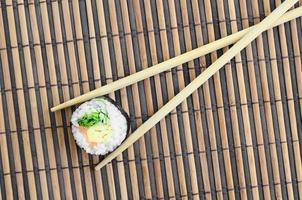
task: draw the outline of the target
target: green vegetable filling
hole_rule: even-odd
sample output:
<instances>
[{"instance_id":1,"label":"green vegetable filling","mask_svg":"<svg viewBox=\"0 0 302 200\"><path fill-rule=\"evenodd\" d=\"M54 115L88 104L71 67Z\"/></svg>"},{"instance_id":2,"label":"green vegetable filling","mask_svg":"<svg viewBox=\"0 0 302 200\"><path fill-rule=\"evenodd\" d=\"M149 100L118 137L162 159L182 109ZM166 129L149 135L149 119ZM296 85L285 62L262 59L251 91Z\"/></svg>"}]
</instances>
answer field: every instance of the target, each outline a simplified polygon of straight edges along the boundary
<instances>
[{"instance_id":1,"label":"green vegetable filling","mask_svg":"<svg viewBox=\"0 0 302 200\"><path fill-rule=\"evenodd\" d=\"M79 121L77 121L80 126L86 127L90 127L100 122L102 122L102 124L106 124L106 126L109 122L109 118L108 113L107 111L103 112L102 111L98 112L96 111L88 114L86 114L81 118L77 120Z\"/></svg>"}]
</instances>

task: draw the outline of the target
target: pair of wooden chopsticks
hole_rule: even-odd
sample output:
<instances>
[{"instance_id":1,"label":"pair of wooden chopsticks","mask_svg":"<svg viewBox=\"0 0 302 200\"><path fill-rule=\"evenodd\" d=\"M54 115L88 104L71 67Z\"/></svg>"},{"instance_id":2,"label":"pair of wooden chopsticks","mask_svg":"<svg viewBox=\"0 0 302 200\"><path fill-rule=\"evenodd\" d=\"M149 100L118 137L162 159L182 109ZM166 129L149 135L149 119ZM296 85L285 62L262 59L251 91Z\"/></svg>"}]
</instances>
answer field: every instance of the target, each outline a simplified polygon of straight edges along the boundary
<instances>
[{"instance_id":1,"label":"pair of wooden chopsticks","mask_svg":"<svg viewBox=\"0 0 302 200\"><path fill-rule=\"evenodd\" d=\"M172 68L216 50L237 42L237 43L218 59L201 74L165 105L134 132L123 142L123 144L110 154L94 168L97 170L104 166L113 159L125 150L142 136L164 117L196 90L231 59L264 31L272 27L279 25L302 15L302 7L295 9L284 14L291 7L299 0L286 0L260 23L254 26L201 47L176 57L154 66L146 69L124 78L92 91L88 93L70 100L51 109L52 112L99 96L104 95L126 86Z\"/></svg>"},{"instance_id":2,"label":"pair of wooden chopsticks","mask_svg":"<svg viewBox=\"0 0 302 200\"><path fill-rule=\"evenodd\" d=\"M85 94L77 97L51 108L52 112L83 102L93 98L107 94L127 86L155 75L173 68L187 62L217 50L223 48L236 42L241 38L255 26L253 26L233 34L210 43L190 51L158 64L118 80L96 89ZM298 17L302 15L302 7L300 7L289 11L280 17L279 20L270 25L268 29L279 25L289 21Z\"/></svg>"}]
</instances>

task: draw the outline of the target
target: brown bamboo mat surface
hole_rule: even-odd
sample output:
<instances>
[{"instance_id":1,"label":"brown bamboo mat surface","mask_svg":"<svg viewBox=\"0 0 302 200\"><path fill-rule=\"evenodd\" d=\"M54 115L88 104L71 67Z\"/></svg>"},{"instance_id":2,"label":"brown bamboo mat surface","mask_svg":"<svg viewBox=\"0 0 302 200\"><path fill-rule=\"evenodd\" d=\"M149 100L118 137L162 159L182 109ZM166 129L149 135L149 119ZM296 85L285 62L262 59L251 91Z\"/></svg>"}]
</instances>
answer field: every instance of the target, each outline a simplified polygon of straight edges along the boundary
<instances>
[{"instance_id":1,"label":"brown bamboo mat surface","mask_svg":"<svg viewBox=\"0 0 302 200\"><path fill-rule=\"evenodd\" d=\"M235 32L257 23L270 13L282 1L278 0L227 0L108 0L104 1L92 0L80 1L62 0L21 1L1 0L0 8L0 199L166 199L170 198L245 199L277 199L302 199L302 175L301 156L302 134L302 22L300 18L265 32L191 96L142 138L116 159L98 172L92 169L102 158L88 155L76 146L70 127L70 116L75 107L50 114L51 107L93 89ZM134 130L221 55L227 47L161 74L110 94L130 115L131 129Z\"/></svg>"}]
</instances>

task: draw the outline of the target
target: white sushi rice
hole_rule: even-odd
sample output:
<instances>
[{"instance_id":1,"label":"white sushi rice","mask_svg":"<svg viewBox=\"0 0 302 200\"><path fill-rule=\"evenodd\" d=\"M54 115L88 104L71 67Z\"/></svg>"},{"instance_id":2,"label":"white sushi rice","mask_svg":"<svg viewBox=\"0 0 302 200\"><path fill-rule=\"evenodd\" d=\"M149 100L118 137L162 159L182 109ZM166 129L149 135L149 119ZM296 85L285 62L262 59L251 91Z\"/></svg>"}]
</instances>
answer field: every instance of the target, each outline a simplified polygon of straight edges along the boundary
<instances>
[{"instance_id":1,"label":"white sushi rice","mask_svg":"<svg viewBox=\"0 0 302 200\"><path fill-rule=\"evenodd\" d=\"M125 117L117 107L113 104L104 98L96 98L82 104L73 112L71 120L72 124L72 132L78 146L82 148L88 153L98 155L104 155L112 151L122 143L126 136L127 132L127 121ZM86 140L83 134L79 131L78 124L77 120L84 115L92 112L99 111L102 110L107 110L109 117L110 124L112 129L112 133L101 143L99 143L92 148Z\"/></svg>"}]
</instances>

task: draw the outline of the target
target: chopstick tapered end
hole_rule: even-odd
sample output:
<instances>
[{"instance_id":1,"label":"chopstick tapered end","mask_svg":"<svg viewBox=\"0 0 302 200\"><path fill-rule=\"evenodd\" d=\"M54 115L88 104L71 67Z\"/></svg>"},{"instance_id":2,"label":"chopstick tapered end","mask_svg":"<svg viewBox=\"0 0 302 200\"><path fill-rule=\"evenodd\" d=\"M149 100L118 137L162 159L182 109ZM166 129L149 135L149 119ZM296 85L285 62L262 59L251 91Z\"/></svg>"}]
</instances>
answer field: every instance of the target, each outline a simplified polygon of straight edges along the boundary
<instances>
[{"instance_id":1,"label":"chopstick tapered end","mask_svg":"<svg viewBox=\"0 0 302 200\"><path fill-rule=\"evenodd\" d=\"M66 102L62 104L60 104L51 108L50 111L53 112L60 110L69 106L67 104L66 106Z\"/></svg>"},{"instance_id":2,"label":"chopstick tapered end","mask_svg":"<svg viewBox=\"0 0 302 200\"><path fill-rule=\"evenodd\" d=\"M99 170L107 164L108 163L104 163L103 161L101 162L95 166L94 170L97 171Z\"/></svg>"},{"instance_id":3,"label":"chopstick tapered end","mask_svg":"<svg viewBox=\"0 0 302 200\"><path fill-rule=\"evenodd\" d=\"M56 107L53 107L49 110L52 112L54 112L58 110Z\"/></svg>"},{"instance_id":4,"label":"chopstick tapered end","mask_svg":"<svg viewBox=\"0 0 302 200\"><path fill-rule=\"evenodd\" d=\"M55 106L50 109L52 113L53 112L69 107L83 102L102 95L110 93L105 89L107 88L105 87L106 86L102 87L89 92L85 94L74 98L56 106ZM104 89L102 90L104 91L99 91L101 88Z\"/></svg>"}]
</instances>

